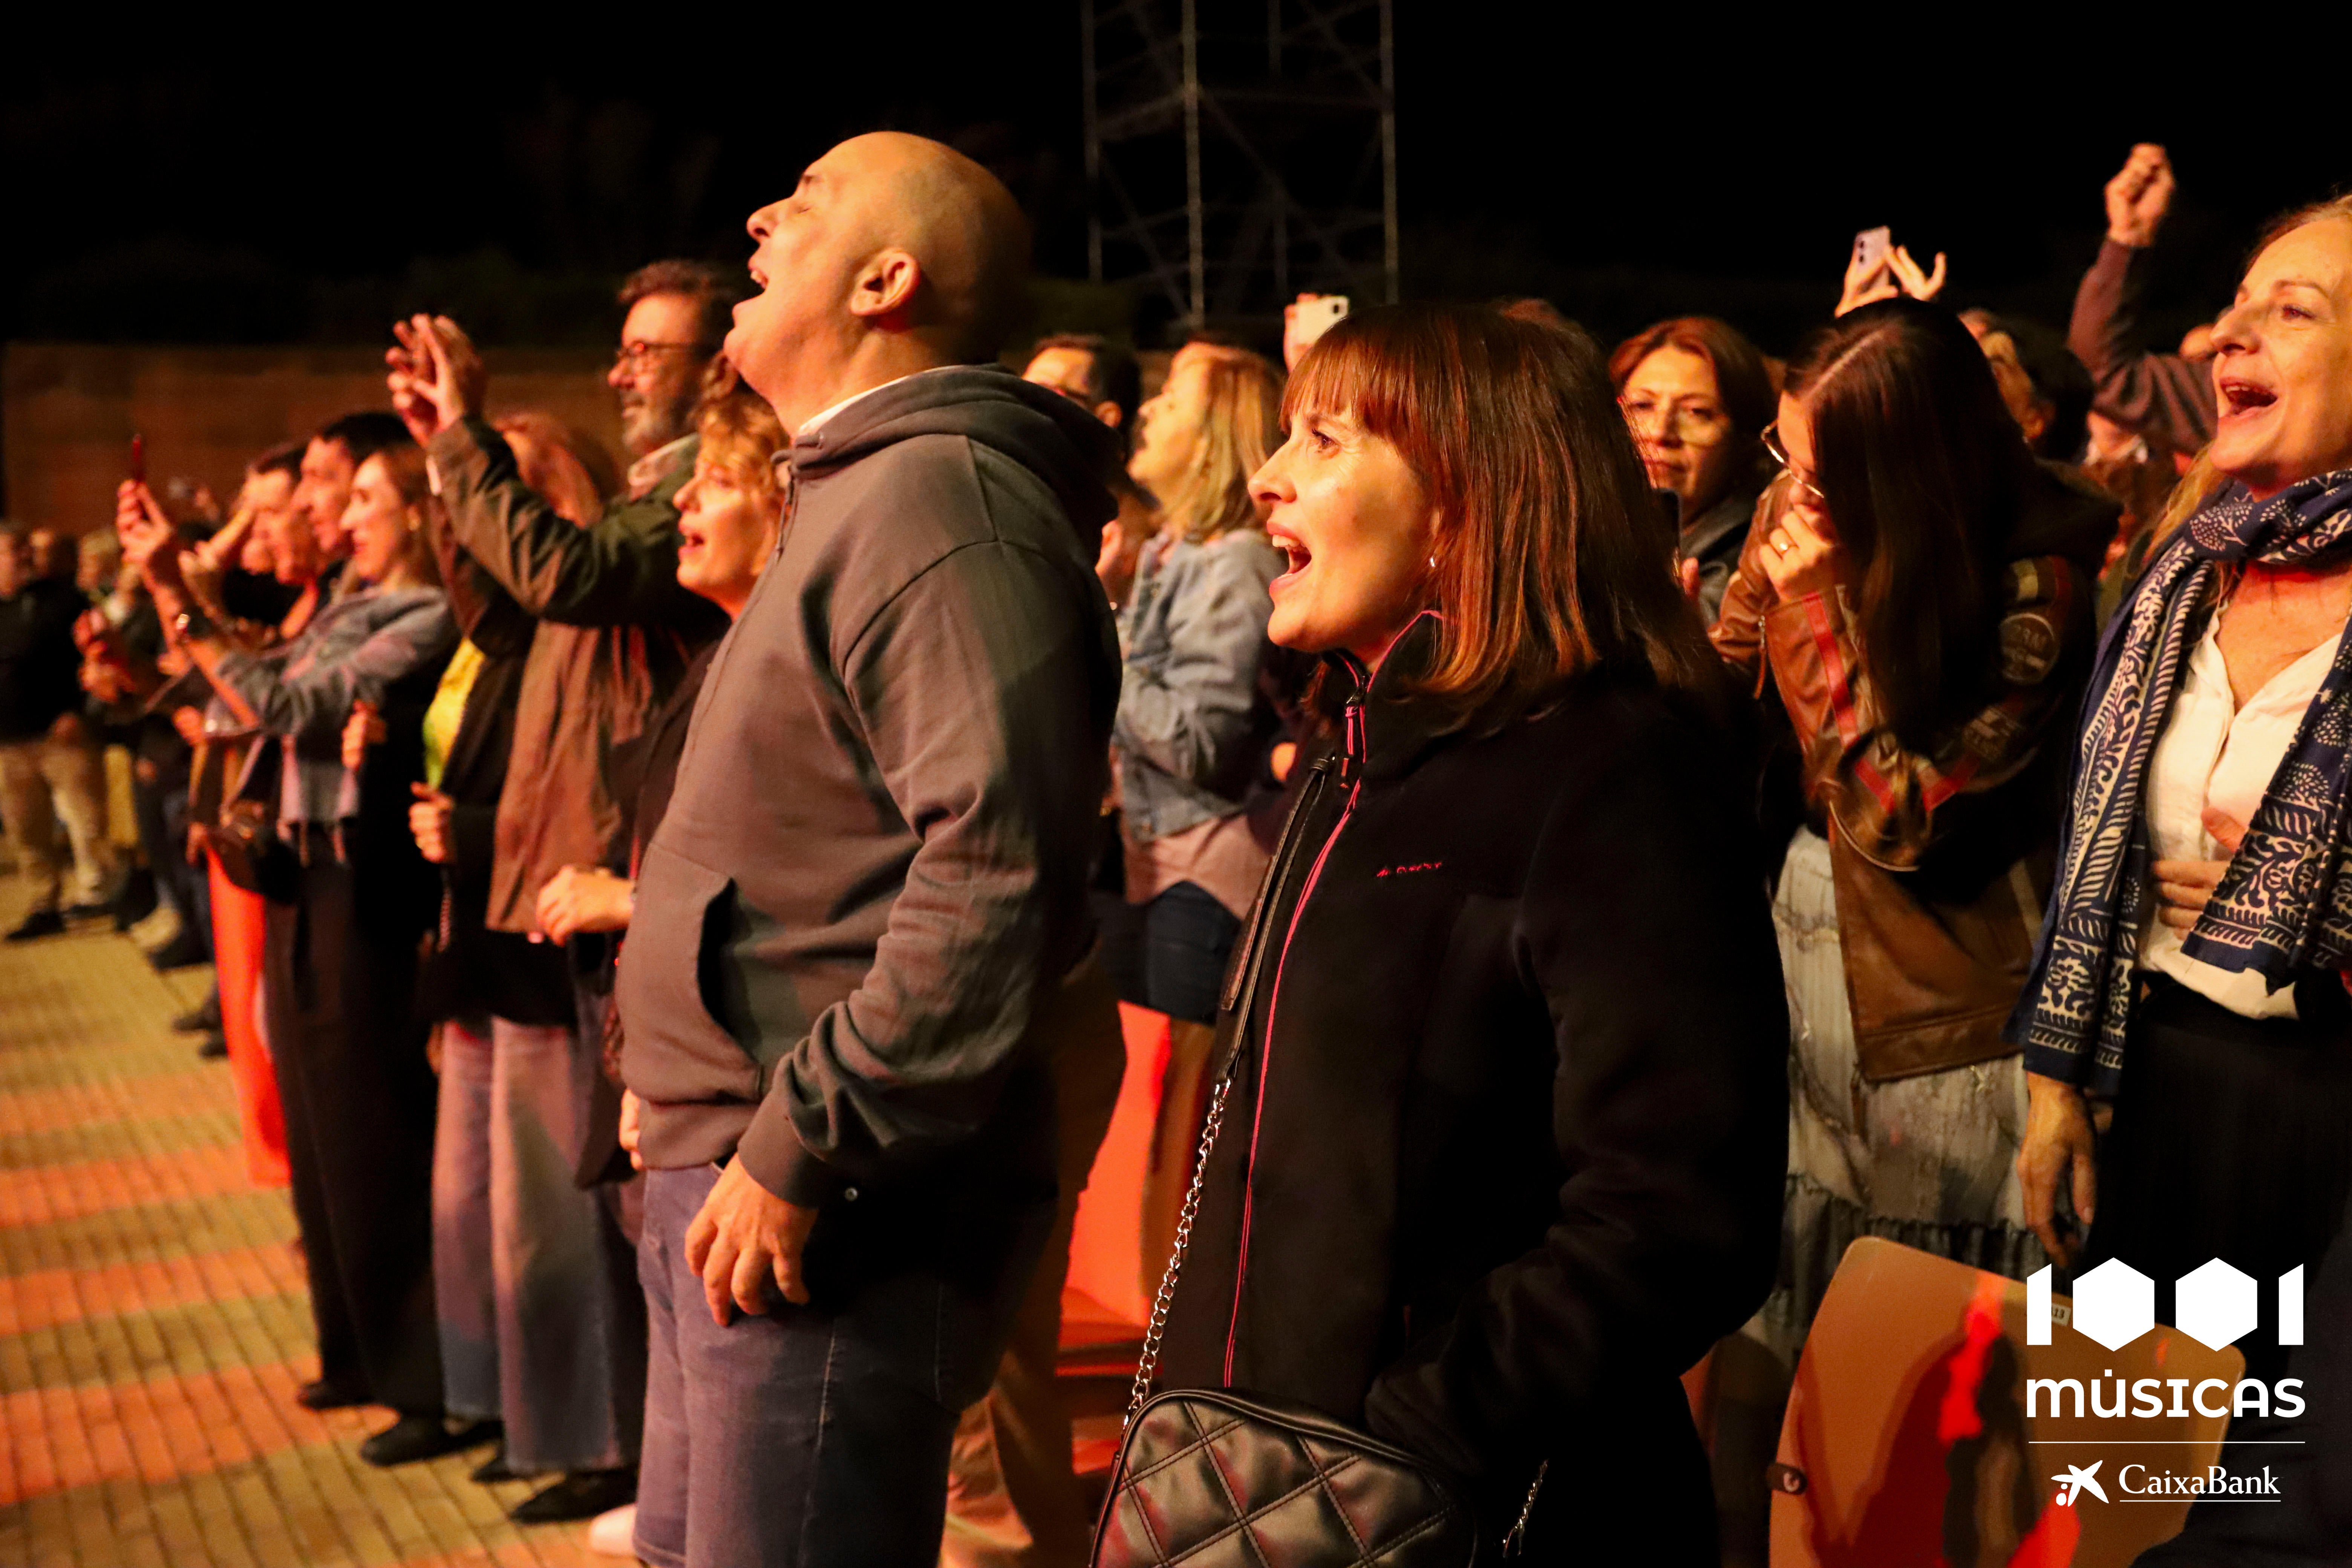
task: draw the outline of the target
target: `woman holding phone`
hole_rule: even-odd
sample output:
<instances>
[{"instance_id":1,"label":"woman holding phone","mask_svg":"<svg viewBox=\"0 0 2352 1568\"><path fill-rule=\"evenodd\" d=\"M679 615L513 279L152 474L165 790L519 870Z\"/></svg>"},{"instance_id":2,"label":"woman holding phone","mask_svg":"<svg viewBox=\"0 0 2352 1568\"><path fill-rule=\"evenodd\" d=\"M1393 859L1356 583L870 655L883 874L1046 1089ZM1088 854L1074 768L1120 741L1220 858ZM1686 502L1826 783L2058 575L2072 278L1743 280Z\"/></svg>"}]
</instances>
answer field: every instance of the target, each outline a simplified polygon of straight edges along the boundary
<instances>
[{"instance_id":1,"label":"woman holding phone","mask_svg":"<svg viewBox=\"0 0 2352 1568\"><path fill-rule=\"evenodd\" d=\"M437 879L409 836L410 784L422 776L421 717L457 637L423 530L429 497L423 452L406 442L377 450L358 463L342 522L356 588L320 606L296 636L267 652L244 652L224 639L182 582L171 525L144 485L126 482L119 498L117 530L146 575L164 625L230 709L265 737L247 760L240 792L274 799L276 827L253 856L267 899L263 995L285 1115L295 1208L303 1240L322 1373L297 1396L312 1410L371 1404L391 1405L400 1419L362 1446L362 1458L385 1466L445 1453L483 1435L446 1427L431 1269L430 1184L436 1089L414 1008L417 946L437 904ZM386 716L388 737L355 773L343 765L343 729L362 701Z\"/></svg>"}]
</instances>

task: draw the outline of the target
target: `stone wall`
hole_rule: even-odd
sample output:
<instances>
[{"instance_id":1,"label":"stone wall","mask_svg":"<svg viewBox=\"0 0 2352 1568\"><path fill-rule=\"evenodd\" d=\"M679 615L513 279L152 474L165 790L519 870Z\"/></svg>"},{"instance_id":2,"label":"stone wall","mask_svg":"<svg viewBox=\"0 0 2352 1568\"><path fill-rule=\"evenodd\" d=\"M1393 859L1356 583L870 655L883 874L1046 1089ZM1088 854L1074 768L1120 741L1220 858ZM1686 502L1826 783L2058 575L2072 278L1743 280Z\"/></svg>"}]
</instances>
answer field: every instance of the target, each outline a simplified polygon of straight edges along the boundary
<instances>
[{"instance_id":1,"label":"stone wall","mask_svg":"<svg viewBox=\"0 0 2352 1568\"><path fill-rule=\"evenodd\" d=\"M220 348L11 343L0 366L5 516L28 526L54 526L77 534L111 522L114 489L125 472L130 437L135 430L143 437L151 483L184 477L210 485L225 507L232 502L246 461L279 442L299 438L343 412L386 406L382 349L305 347ZM602 380L610 359L598 351L509 349L486 353L491 374L490 414L534 406L551 411L618 452L618 422L613 394Z\"/></svg>"}]
</instances>

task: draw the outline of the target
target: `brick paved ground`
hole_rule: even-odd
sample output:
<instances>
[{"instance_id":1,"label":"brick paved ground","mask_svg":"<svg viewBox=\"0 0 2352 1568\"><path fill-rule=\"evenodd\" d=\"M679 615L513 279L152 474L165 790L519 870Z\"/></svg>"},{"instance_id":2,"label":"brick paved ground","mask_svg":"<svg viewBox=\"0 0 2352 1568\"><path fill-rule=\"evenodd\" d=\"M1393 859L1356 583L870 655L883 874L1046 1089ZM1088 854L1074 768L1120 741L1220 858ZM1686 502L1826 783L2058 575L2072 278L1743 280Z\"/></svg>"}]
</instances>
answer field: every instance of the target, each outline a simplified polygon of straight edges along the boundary
<instances>
[{"instance_id":1,"label":"brick paved ground","mask_svg":"<svg viewBox=\"0 0 2352 1568\"><path fill-rule=\"evenodd\" d=\"M614 1561L587 1555L580 1525L519 1530L502 1517L528 1486L477 1487L466 1478L482 1452L383 1472L358 1461L356 1444L388 1417L382 1410L309 1414L291 1394L317 1368L290 1207L282 1191L254 1189L243 1176L227 1068L195 1059L194 1037L173 1035L168 1021L203 995L207 970L157 976L128 940L92 928L21 947L0 947L0 1568L400 1565L404 1568L565 1568ZM23 898L15 882L0 879L0 929L16 923Z\"/></svg>"}]
</instances>

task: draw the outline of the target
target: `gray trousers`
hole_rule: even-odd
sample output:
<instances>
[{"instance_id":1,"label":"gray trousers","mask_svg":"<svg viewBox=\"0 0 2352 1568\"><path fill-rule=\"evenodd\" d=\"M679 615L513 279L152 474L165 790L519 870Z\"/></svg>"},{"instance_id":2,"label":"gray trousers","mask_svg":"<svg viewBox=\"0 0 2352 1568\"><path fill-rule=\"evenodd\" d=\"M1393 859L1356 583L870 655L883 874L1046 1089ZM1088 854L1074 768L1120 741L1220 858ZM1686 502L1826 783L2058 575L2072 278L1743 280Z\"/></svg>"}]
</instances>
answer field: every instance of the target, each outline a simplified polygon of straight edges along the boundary
<instances>
[{"instance_id":1,"label":"gray trousers","mask_svg":"<svg viewBox=\"0 0 2352 1568\"><path fill-rule=\"evenodd\" d=\"M642 1364L642 1353L624 1337L642 1338L632 1253L609 1203L573 1184L574 1161L597 1054L569 1027L527 1026L496 1018L444 1024L440 1093L433 1179L435 1287L447 1409L452 1415L502 1419L509 1467L523 1474L609 1468L634 1464L642 1419L643 1384L625 1381L615 1369Z\"/></svg>"}]
</instances>

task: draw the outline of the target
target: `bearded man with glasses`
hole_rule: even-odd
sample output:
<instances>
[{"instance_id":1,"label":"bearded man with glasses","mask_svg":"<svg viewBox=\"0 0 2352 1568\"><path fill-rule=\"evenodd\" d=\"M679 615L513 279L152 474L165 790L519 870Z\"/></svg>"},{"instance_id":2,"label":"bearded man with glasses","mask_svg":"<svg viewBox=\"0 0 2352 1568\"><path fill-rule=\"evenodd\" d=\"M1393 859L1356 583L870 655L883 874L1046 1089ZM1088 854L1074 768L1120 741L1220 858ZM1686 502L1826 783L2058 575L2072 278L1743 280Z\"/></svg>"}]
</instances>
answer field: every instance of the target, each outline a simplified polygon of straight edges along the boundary
<instances>
[{"instance_id":1,"label":"bearded man with glasses","mask_svg":"<svg viewBox=\"0 0 2352 1568\"><path fill-rule=\"evenodd\" d=\"M626 313L608 382L618 395L627 479L597 518L577 525L526 485L511 447L483 417L487 378L479 355L454 321L420 316L396 325L388 379L394 405L428 456L430 477L448 520L436 548L459 625L487 652L527 637L506 780L496 808L487 924L492 931L536 935L539 893L566 866L602 867L627 839L611 760L645 732L697 652L726 629L725 615L677 584L678 492L695 469L694 411L740 289L708 264L671 260L640 268L618 295ZM489 1331L471 1306L494 1293L454 1261L436 1264L450 1410L505 1422L505 1447L478 1477L556 1476L514 1513L524 1523L586 1517L625 1503L634 1494L645 1383L645 1309L634 1278L635 1187L617 1143L619 1091L600 1072L611 964L574 954L576 1030L535 1020L488 1019L496 1093L478 1169L514 1174L490 1185L499 1210L497 1277L520 1279L519 1318ZM537 1152L552 1144L569 1161L564 1170ZM547 1269L567 1258L572 1270L555 1280Z\"/></svg>"}]
</instances>

